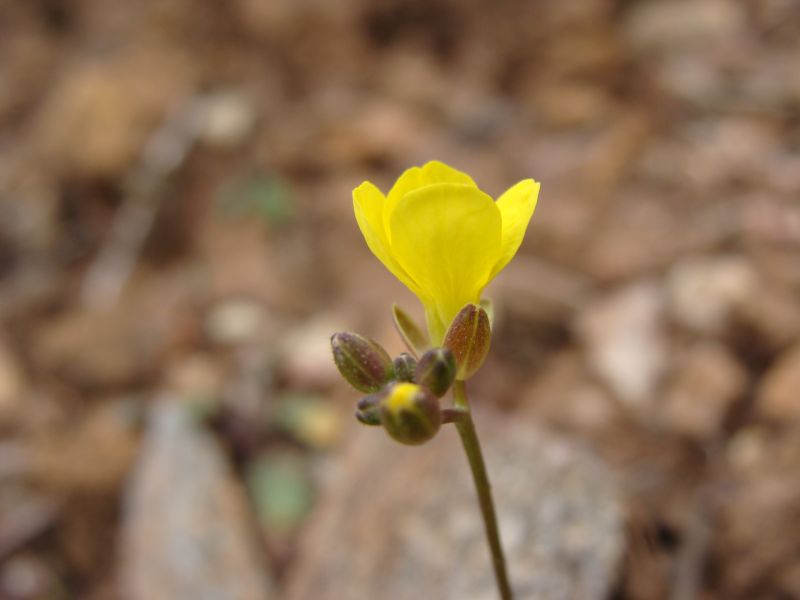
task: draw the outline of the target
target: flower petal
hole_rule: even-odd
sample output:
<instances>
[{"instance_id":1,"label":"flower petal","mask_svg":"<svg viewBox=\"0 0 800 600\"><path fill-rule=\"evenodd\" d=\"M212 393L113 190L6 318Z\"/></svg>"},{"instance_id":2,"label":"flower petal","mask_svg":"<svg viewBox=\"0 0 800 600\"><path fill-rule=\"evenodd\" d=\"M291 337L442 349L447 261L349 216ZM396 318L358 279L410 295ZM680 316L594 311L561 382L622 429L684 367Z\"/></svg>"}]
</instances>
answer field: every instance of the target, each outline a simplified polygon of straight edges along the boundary
<instances>
[{"instance_id":1,"label":"flower petal","mask_svg":"<svg viewBox=\"0 0 800 600\"><path fill-rule=\"evenodd\" d=\"M369 248L376 257L385 265L388 270L414 293L420 297L421 292L419 286L397 262L392 256L383 223L383 215L386 199L379 189L370 182L366 181L353 190L353 203L355 216L359 227Z\"/></svg>"},{"instance_id":2,"label":"flower petal","mask_svg":"<svg viewBox=\"0 0 800 600\"><path fill-rule=\"evenodd\" d=\"M455 315L465 304L479 301L479 296L500 256L501 244L501 219L500 212L492 199L472 184L441 183L426 186L405 195L390 216L391 244L393 255L400 265L433 300L440 321L446 327Z\"/></svg>"},{"instance_id":3,"label":"flower petal","mask_svg":"<svg viewBox=\"0 0 800 600\"><path fill-rule=\"evenodd\" d=\"M522 242L529 222L536 207L540 184L532 179L526 179L513 186L500 196L496 203L502 218L502 236L500 257L493 269L489 279L494 278L510 261L516 253Z\"/></svg>"},{"instance_id":4,"label":"flower petal","mask_svg":"<svg viewBox=\"0 0 800 600\"><path fill-rule=\"evenodd\" d=\"M409 192L431 184L444 183L453 183L464 184L477 187L475 183L470 176L439 161L432 160L421 167L412 167L403 172L387 195L387 202L384 214L384 225L389 240L391 240L391 230L389 226L390 216L402 197Z\"/></svg>"}]
</instances>

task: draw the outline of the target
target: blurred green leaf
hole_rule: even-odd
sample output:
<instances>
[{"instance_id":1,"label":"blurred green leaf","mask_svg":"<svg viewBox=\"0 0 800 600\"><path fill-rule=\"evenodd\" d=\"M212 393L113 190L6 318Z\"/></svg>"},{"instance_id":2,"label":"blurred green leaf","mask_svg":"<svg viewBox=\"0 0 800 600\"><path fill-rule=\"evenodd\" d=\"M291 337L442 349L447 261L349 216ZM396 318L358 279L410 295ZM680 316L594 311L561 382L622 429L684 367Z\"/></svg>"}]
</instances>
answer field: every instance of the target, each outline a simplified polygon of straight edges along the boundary
<instances>
[{"instance_id":1,"label":"blurred green leaf","mask_svg":"<svg viewBox=\"0 0 800 600\"><path fill-rule=\"evenodd\" d=\"M290 185L280 177L274 175L258 173L238 179L223 187L219 195L219 201L223 213L233 216L255 216L272 225L284 225L291 221L294 212L293 207L293 194Z\"/></svg>"},{"instance_id":2,"label":"blurred green leaf","mask_svg":"<svg viewBox=\"0 0 800 600\"><path fill-rule=\"evenodd\" d=\"M303 521L313 506L314 492L308 465L295 452L273 451L261 455L248 465L245 475L248 489L256 509L258 518L268 535L283 536L292 534Z\"/></svg>"}]
</instances>

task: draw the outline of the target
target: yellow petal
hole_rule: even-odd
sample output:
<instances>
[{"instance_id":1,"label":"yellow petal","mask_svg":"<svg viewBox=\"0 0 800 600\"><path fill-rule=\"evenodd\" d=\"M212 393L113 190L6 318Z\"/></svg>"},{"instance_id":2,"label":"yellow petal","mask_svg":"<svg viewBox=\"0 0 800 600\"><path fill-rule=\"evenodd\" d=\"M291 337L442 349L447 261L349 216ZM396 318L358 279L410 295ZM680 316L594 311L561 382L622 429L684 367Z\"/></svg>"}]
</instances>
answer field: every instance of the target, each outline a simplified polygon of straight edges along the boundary
<instances>
[{"instance_id":1,"label":"yellow petal","mask_svg":"<svg viewBox=\"0 0 800 600\"><path fill-rule=\"evenodd\" d=\"M502 218L502 236L500 257L493 269L489 279L491 279L501 271L515 255L522 242L529 222L536 207L540 184L532 179L526 179L513 186L500 196L496 203Z\"/></svg>"},{"instance_id":2,"label":"yellow petal","mask_svg":"<svg viewBox=\"0 0 800 600\"><path fill-rule=\"evenodd\" d=\"M392 256L383 223L383 213L386 200L378 188L371 183L366 181L353 190L353 201L355 218L369 248L376 257L385 265L387 269L414 293L420 297L421 291L416 283Z\"/></svg>"},{"instance_id":3,"label":"yellow petal","mask_svg":"<svg viewBox=\"0 0 800 600\"><path fill-rule=\"evenodd\" d=\"M387 195L387 202L384 214L384 225L389 240L391 240L391 230L389 226L390 216L402 197L409 192L431 184L442 183L453 183L464 184L477 187L475 183L470 176L439 161L433 160L420 167L412 167L406 170L398 179Z\"/></svg>"},{"instance_id":4,"label":"yellow petal","mask_svg":"<svg viewBox=\"0 0 800 600\"><path fill-rule=\"evenodd\" d=\"M441 345L450 322L445 323L437 308L433 300L422 301L425 312L425 319L428 331L428 336L434 346Z\"/></svg>"},{"instance_id":5,"label":"yellow petal","mask_svg":"<svg viewBox=\"0 0 800 600\"><path fill-rule=\"evenodd\" d=\"M500 256L501 226L500 212L491 197L470 184L442 183L430 185L407 193L398 204L390 217L391 242L392 254L399 264L430 297L441 322L446 327L455 315L466 303L479 301L479 296Z\"/></svg>"}]
</instances>

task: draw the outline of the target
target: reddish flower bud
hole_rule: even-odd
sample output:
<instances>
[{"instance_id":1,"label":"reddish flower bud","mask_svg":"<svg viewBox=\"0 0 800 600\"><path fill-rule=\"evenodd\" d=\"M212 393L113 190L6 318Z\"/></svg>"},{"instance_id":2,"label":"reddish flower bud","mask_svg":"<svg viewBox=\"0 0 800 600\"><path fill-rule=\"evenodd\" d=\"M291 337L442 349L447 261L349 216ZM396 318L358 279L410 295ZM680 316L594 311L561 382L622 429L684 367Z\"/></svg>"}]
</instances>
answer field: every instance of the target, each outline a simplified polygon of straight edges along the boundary
<instances>
[{"instance_id":1,"label":"reddish flower bud","mask_svg":"<svg viewBox=\"0 0 800 600\"><path fill-rule=\"evenodd\" d=\"M457 365L457 372L456 379L465 380L472 376L482 365L488 353L491 340L491 329L487 313L481 306L474 304L468 304L457 314L446 332L443 345L451 351L455 357Z\"/></svg>"}]
</instances>

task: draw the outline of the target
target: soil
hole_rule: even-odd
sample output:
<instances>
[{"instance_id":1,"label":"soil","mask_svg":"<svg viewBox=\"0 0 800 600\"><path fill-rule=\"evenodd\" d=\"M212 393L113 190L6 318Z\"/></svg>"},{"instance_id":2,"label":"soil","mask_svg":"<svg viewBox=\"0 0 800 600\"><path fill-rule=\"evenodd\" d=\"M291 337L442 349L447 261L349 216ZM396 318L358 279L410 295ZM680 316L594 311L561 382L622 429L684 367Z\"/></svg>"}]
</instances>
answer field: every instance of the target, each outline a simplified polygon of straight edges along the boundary
<instances>
[{"instance_id":1,"label":"soil","mask_svg":"<svg viewBox=\"0 0 800 600\"><path fill-rule=\"evenodd\" d=\"M201 427L199 462L212 455L214 483L195 484L236 507L231 531L254 539L224 541L243 558L218 563L264 567L251 580L280 596L309 560L298 541L316 509L325 510L333 480L358 480L344 451L357 395L339 380L327 347L331 332L349 329L373 336L395 355L403 349L390 324L393 301L420 317L417 301L368 253L353 218L350 191L367 178L386 190L403 168L437 158L468 172L494 197L523 177L542 181L540 203L516 260L487 290L497 309L490 360L470 384L476 403L494 406L502 416L587 445L608 467L623 499L626 548L612 587L613 598L800 598L800 379L800 13L794 2L775 0L587 0L580 2L441 0L270 0L116 0L0 2L0 597L12 599L117 599L133 579L129 562L151 527L155 544L180 543L180 531L158 529L159 511L131 511L146 478L156 499L183 479L136 476L145 459L157 464L147 424L166 397L185 408ZM215 582L231 581L231 573L214 572Z\"/></svg>"}]
</instances>

